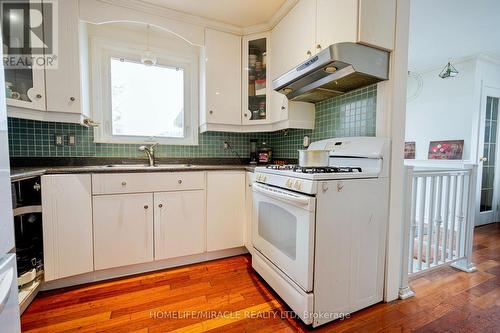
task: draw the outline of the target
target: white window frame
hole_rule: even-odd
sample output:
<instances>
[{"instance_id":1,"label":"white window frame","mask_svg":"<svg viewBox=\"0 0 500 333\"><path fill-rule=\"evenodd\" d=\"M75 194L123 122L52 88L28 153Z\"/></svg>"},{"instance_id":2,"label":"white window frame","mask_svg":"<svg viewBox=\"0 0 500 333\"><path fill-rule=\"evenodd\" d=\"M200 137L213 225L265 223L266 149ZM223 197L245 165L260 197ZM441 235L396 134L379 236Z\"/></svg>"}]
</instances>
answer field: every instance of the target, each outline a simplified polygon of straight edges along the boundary
<instances>
[{"instance_id":1,"label":"white window frame","mask_svg":"<svg viewBox=\"0 0 500 333\"><path fill-rule=\"evenodd\" d=\"M93 37L92 42L92 117L98 124L94 129L94 143L141 144L157 143L171 145L198 145L198 55L181 52L175 53L170 50L151 48L157 59L158 66L183 68L184 78L184 138L169 137L113 135L112 130L111 59L116 58L123 58L127 60L140 62L144 50L144 46L123 43L99 37Z\"/></svg>"}]
</instances>

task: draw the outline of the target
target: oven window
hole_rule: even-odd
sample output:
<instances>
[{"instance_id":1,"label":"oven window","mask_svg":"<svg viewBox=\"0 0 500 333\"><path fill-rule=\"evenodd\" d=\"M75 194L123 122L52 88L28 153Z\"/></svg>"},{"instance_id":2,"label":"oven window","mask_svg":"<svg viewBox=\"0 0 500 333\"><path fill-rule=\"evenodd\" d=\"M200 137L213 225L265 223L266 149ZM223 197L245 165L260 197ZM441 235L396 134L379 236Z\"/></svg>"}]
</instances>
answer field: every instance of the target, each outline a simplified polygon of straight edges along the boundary
<instances>
[{"instance_id":1,"label":"oven window","mask_svg":"<svg viewBox=\"0 0 500 333\"><path fill-rule=\"evenodd\" d=\"M271 203L265 202L259 202L258 217L258 235L278 249L294 261L296 257L297 223L297 218L289 212L281 207Z\"/></svg>"}]
</instances>

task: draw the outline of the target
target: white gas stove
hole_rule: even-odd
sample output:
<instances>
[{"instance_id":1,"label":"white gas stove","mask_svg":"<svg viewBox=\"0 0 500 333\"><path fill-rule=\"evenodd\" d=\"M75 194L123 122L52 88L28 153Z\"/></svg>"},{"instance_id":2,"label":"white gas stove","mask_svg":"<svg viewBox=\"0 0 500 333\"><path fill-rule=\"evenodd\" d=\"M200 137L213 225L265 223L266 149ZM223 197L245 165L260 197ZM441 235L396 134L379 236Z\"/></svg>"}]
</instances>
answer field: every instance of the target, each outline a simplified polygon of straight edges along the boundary
<instances>
[{"instance_id":1,"label":"white gas stove","mask_svg":"<svg viewBox=\"0 0 500 333\"><path fill-rule=\"evenodd\" d=\"M382 138L355 137L351 138L335 138L312 143L309 149L325 149L330 151L329 166L324 168L302 168L295 165L256 167L253 186L253 206L252 241L253 247L252 266L306 324L311 324L315 327L382 300L385 256L385 242L388 205L388 190L389 140Z\"/></svg>"},{"instance_id":2,"label":"white gas stove","mask_svg":"<svg viewBox=\"0 0 500 333\"><path fill-rule=\"evenodd\" d=\"M309 194L315 194L317 189L317 185L314 181L322 181L342 179L352 179L375 178L387 175L384 165L383 160L387 153L389 146L386 139L369 137L352 137L348 138L335 138L318 141L311 144L308 149L313 149L330 150L329 167L301 167L297 165L269 165L265 167L257 167L255 170L255 181L266 184Z\"/></svg>"}]
</instances>

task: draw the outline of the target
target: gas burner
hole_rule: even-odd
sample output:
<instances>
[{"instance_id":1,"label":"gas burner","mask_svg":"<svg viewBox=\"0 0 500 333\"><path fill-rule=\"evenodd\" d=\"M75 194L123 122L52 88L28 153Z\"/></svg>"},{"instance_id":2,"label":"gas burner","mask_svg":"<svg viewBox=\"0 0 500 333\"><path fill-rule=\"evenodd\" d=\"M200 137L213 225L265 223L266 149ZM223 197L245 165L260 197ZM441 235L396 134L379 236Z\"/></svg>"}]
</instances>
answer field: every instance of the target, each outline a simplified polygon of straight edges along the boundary
<instances>
[{"instance_id":1,"label":"gas burner","mask_svg":"<svg viewBox=\"0 0 500 333\"><path fill-rule=\"evenodd\" d=\"M292 164L282 165L277 164L273 164L271 165L267 165L266 168L276 170L291 170L293 171L296 167L297 166Z\"/></svg>"},{"instance_id":2,"label":"gas burner","mask_svg":"<svg viewBox=\"0 0 500 333\"><path fill-rule=\"evenodd\" d=\"M327 173L347 173L362 172L361 168L357 167L297 167L293 169L293 171L298 172L310 174Z\"/></svg>"}]
</instances>

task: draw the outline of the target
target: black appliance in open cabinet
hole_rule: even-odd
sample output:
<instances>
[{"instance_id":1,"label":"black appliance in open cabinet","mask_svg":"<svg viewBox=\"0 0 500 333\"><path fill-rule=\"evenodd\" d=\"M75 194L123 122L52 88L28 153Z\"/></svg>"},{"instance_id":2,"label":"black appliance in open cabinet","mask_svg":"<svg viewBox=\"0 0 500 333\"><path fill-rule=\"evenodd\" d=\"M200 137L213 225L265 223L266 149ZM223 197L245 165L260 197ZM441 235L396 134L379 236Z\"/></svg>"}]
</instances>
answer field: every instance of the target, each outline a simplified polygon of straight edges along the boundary
<instances>
[{"instance_id":1,"label":"black appliance in open cabinet","mask_svg":"<svg viewBox=\"0 0 500 333\"><path fill-rule=\"evenodd\" d=\"M15 240L19 297L21 313L23 312L35 296L39 288L43 278L43 245L42 222L41 192L40 177L34 177L15 181L11 183L11 187L14 218Z\"/></svg>"}]
</instances>

